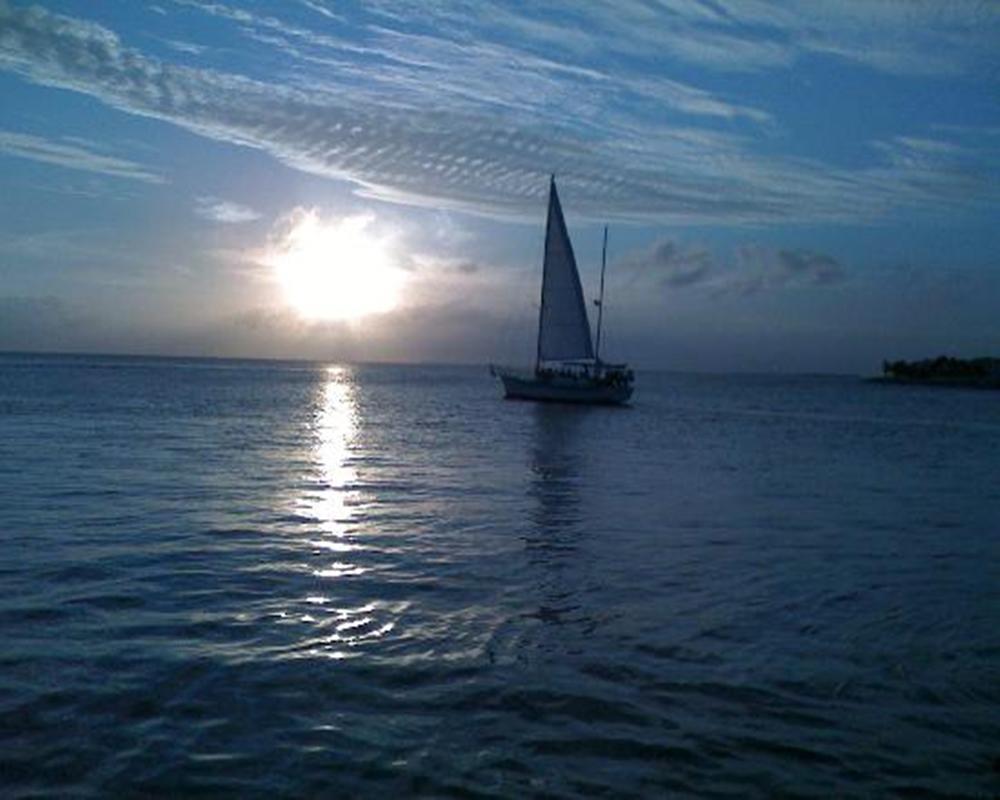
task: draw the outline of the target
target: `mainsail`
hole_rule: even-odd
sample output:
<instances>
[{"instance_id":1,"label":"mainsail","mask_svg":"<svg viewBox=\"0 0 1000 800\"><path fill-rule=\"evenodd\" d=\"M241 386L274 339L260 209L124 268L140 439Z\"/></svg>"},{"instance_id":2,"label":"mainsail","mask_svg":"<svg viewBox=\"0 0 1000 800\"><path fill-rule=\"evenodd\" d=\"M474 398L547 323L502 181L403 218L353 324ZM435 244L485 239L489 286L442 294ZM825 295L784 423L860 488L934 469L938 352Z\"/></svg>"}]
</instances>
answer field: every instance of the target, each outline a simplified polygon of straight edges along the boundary
<instances>
[{"instance_id":1,"label":"mainsail","mask_svg":"<svg viewBox=\"0 0 1000 800\"><path fill-rule=\"evenodd\" d=\"M594 355L588 318L580 280L572 247L567 230L554 180L550 184L550 191L545 246L538 344L538 361L594 360Z\"/></svg>"}]
</instances>

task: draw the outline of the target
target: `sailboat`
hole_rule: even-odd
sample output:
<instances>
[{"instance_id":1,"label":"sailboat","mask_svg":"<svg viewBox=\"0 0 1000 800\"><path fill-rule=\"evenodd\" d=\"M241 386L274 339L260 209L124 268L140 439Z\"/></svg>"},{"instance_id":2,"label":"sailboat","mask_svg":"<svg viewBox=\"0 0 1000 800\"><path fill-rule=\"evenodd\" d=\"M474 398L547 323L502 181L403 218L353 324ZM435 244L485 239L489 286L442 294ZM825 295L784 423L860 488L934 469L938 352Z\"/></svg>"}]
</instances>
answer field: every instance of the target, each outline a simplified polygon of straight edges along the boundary
<instances>
[{"instance_id":1,"label":"sailboat","mask_svg":"<svg viewBox=\"0 0 1000 800\"><path fill-rule=\"evenodd\" d=\"M550 180L536 358L534 371L490 365L491 373L502 381L506 398L588 404L624 404L632 396L634 375L627 365L606 363L600 359L601 329L607 246L607 227L604 232L600 296L597 301L598 315L596 347L593 342L579 274L553 176Z\"/></svg>"}]
</instances>

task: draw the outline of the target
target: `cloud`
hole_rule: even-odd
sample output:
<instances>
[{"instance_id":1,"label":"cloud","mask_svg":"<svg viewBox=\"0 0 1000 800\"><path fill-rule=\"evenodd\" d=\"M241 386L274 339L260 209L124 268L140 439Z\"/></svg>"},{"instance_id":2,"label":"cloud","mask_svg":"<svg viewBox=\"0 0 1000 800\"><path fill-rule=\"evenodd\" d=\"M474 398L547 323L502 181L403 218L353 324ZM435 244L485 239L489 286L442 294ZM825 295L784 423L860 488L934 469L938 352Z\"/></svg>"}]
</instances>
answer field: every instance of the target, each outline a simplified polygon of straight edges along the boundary
<instances>
[{"instance_id":1,"label":"cloud","mask_svg":"<svg viewBox=\"0 0 1000 800\"><path fill-rule=\"evenodd\" d=\"M172 39L167 39L163 41L172 49L180 53L197 56L205 53L208 49L206 46L180 40Z\"/></svg>"},{"instance_id":2,"label":"cloud","mask_svg":"<svg viewBox=\"0 0 1000 800\"><path fill-rule=\"evenodd\" d=\"M333 12L319 0L299 0L300 3L307 8L326 18L334 20L343 20L343 17Z\"/></svg>"},{"instance_id":3,"label":"cloud","mask_svg":"<svg viewBox=\"0 0 1000 800\"><path fill-rule=\"evenodd\" d=\"M995 142L975 143L968 141L961 144L939 138L904 136L897 136L887 140L873 142L872 146L884 159L887 166L874 171L895 180L898 196L908 195L914 199L923 196L928 200L927 205L940 210L946 206L960 207L966 205L970 196L994 196L1000 183L1000 153Z\"/></svg>"},{"instance_id":4,"label":"cloud","mask_svg":"<svg viewBox=\"0 0 1000 800\"><path fill-rule=\"evenodd\" d=\"M776 259L780 272L792 278L805 279L812 283L821 285L839 282L844 278L844 271L841 265L831 256L806 250L777 250Z\"/></svg>"},{"instance_id":5,"label":"cloud","mask_svg":"<svg viewBox=\"0 0 1000 800\"><path fill-rule=\"evenodd\" d=\"M844 281L847 272L838 261L831 256L807 249L776 249L752 245L737 248L733 267L710 286L715 290L724 293L736 293L744 296L794 285L828 286Z\"/></svg>"},{"instance_id":6,"label":"cloud","mask_svg":"<svg viewBox=\"0 0 1000 800\"><path fill-rule=\"evenodd\" d=\"M976 74L997 63L995 44L1000 17L990 5L979 0L953 0L946 2L879 0L816 0L808 4L793 4L755 0L718 0L707 15L704 11L706 4L694 2L670 3L675 22L665 44L677 57L707 67L724 70L755 71L792 64L806 56L824 56L849 61L877 71L898 75L931 75Z\"/></svg>"},{"instance_id":7,"label":"cloud","mask_svg":"<svg viewBox=\"0 0 1000 800\"><path fill-rule=\"evenodd\" d=\"M261 214L250 207L230 201L208 196L203 196L196 198L195 213L208 220L228 224L236 224L254 221L261 218Z\"/></svg>"},{"instance_id":8,"label":"cloud","mask_svg":"<svg viewBox=\"0 0 1000 800\"><path fill-rule=\"evenodd\" d=\"M510 12L487 12L447 4L427 6L426 35L363 24L354 40L319 32L222 4L184 0L189 13L207 13L258 39L264 34L292 68L284 84L164 62L128 47L108 28L34 7L22 9L0 0L0 66L36 83L85 93L128 113L161 119L203 136L265 151L296 169L353 182L360 194L394 202L468 210L496 216L535 216L544 200L547 174L558 173L567 207L575 214L639 220L746 223L829 220L871 221L901 205L934 207L942 194L968 204L997 192L984 181L970 193L967 176L940 162L915 166L891 159L866 169L842 170L813 160L758 154L742 130L772 123L771 113L671 79L650 82L646 72L607 62L598 70L572 58L573 51L599 45L605 32L596 24L611 13L589 5L563 10L586 25L560 45L551 44L556 32L536 19ZM667 3L663 15L641 24L644 4L628 2L607 34L613 48L624 48L628 31L637 35L633 49L637 60L653 58L655 36L674 37L679 30L708 25L723 31L748 26L776 30L776 40L805 22L790 12L775 11L774 22L763 24L757 3L713 6ZM372 7L387 21L414 11L405 3L386 2ZM526 40L499 41L493 26L520 27L533 32ZM302 70L316 60L324 65L320 80ZM727 129L693 126L690 121L727 123Z\"/></svg>"},{"instance_id":9,"label":"cloud","mask_svg":"<svg viewBox=\"0 0 1000 800\"><path fill-rule=\"evenodd\" d=\"M861 64L874 70L896 75L935 75L980 74L997 68L996 40L1000 18L994 5L976 0L952 0L948 2L894 2L890 0L821 0L780 19L781 28L803 52L827 55ZM759 6L745 17L750 22L763 22L768 18L767 11Z\"/></svg>"},{"instance_id":10,"label":"cloud","mask_svg":"<svg viewBox=\"0 0 1000 800\"><path fill-rule=\"evenodd\" d=\"M712 275L713 269L712 257L709 251L699 248L686 248L669 239L660 239L651 244L646 250L626 256L621 262L620 267L633 275L632 282L644 273L653 273L661 284L673 288L679 288L696 285L704 282Z\"/></svg>"},{"instance_id":11,"label":"cloud","mask_svg":"<svg viewBox=\"0 0 1000 800\"><path fill-rule=\"evenodd\" d=\"M38 136L6 130L0 130L0 153L10 156L27 159L68 168L153 184L165 184L165 178L134 162L100 153L94 144L77 139L66 139L55 141Z\"/></svg>"},{"instance_id":12,"label":"cloud","mask_svg":"<svg viewBox=\"0 0 1000 800\"><path fill-rule=\"evenodd\" d=\"M901 136L896 136L891 139L872 142L872 146L884 156L888 162L897 167L923 169L944 163L957 161L965 149L954 143L937 139Z\"/></svg>"},{"instance_id":13,"label":"cloud","mask_svg":"<svg viewBox=\"0 0 1000 800\"><path fill-rule=\"evenodd\" d=\"M477 13L456 3L419 4L431 27L457 37L471 29L478 39L499 28L536 52L567 52L588 55L607 53L655 62L667 57L699 67L722 72L752 72L788 68L806 56L834 57L890 74L978 74L997 63L995 46L999 16L991 5L980 0L953 0L946 2L879 0L816 0L805 5L764 0L663 0L655 4L639 0L619 0L612 4L580 3L569 0L549 0L518 9L483 9ZM416 8L410 0L384 0L378 6L389 19L404 19Z\"/></svg>"},{"instance_id":14,"label":"cloud","mask_svg":"<svg viewBox=\"0 0 1000 800\"><path fill-rule=\"evenodd\" d=\"M748 245L739 246L728 257L721 257L706 248L687 246L670 239L659 239L643 250L625 255L614 268L629 276L625 281L630 285L656 285L671 289L701 287L716 293L749 295L794 285L826 286L839 283L847 277L844 267L832 256L808 249L787 249Z\"/></svg>"}]
</instances>

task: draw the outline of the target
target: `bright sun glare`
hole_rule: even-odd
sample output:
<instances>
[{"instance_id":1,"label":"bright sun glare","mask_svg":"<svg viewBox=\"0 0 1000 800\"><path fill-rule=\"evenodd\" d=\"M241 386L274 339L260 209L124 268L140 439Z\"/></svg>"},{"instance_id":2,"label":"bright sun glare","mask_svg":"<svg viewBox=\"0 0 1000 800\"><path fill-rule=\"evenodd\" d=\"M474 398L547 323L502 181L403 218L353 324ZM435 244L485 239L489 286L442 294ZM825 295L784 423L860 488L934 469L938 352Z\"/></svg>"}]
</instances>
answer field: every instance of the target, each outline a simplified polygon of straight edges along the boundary
<instances>
[{"instance_id":1,"label":"bright sun glare","mask_svg":"<svg viewBox=\"0 0 1000 800\"><path fill-rule=\"evenodd\" d=\"M397 305L402 285L402 272L390 263L385 241L368 231L373 220L372 216L354 216L335 221L322 220L315 211L307 211L295 219L290 229L269 255L267 263L272 267L290 305L305 318L313 320L338 321L356 320L371 314L389 311Z\"/></svg>"}]
</instances>

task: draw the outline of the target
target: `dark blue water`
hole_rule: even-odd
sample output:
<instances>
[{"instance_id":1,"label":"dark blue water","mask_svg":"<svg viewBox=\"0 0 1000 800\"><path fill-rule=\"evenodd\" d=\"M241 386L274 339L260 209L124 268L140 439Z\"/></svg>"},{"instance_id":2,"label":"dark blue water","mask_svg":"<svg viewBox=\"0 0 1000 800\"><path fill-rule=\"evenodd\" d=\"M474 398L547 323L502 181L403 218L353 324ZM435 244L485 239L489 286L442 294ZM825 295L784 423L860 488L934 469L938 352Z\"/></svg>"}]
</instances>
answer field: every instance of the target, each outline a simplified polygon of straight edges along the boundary
<instances>
[{"instance_id":1,"label":"dark blue water","mask_svg":"<svg viewBox=\"0 0 1000 800\"><path fill-rule=\"evenodd\" d=\"M424 796L995 796L1000 785L1000 394L986 392L876 386L851 378L640 375L632 409L579 409L504 402L484 369L61 357L1 356L0 361L0 789L4 795Z\"/></svg>"}]
</instances>

